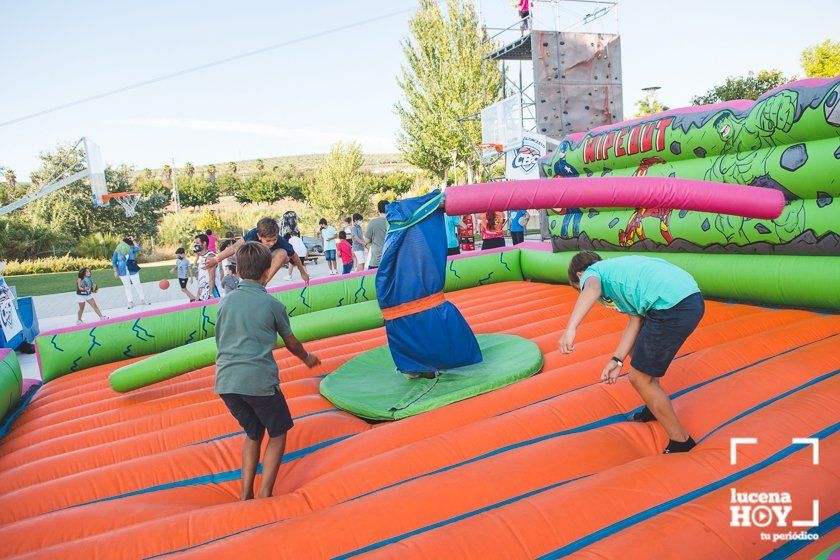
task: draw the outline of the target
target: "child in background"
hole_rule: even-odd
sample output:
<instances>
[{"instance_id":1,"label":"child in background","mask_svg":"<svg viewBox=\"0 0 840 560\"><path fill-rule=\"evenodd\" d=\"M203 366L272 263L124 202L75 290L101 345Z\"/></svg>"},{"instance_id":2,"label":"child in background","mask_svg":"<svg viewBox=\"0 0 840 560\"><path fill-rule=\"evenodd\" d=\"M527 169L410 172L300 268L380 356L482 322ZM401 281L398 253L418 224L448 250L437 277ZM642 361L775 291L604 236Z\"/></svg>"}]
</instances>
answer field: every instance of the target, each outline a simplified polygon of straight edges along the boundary
<instances>
[{"instance_id":1,"label":"child in background","mask_svg":"<svg viewBox=\"0 0 840 560\"><path fill-rule=\"evenodd\" d=\"M359 213L354 213L352 217L353 224L351 230L351 235L348 237L352 244L356 269L358 271L364 270L366 258L366 241L363 233L364 229L364 225L363 216Z\"/></svg>"},{"instance_id":2,"label":"child in background","mask_svg":"<svg viewBox=\"0 0 840 560\"><path fill-rule=\"evenodd\" d=\"M337 245L337 251L343 265L342 274L349 274L353 269L354 259L352 246L347 238L347 234L344 230L338 233L339 241Z\"/></svg>"},{"instance_id":3,"label":"child in background","mask_svg":"<svg viewBox=\"0 0 840 560\"><path fill-rule=\"evenodd\" d=\"M77 325L83 324L82 317L86 304L90 304L101 321L110 317L103 315L96 303L93 294L95 290L95 285L92 280L91 276L91 272L89 268L82 268L78 274L76 293L79 307L77 318Z\"/></svg>"},{"instance_id":4,"label":"child in background","mask_svg":"<svg viewBox=\"0 0 840 560\"><path fill-rule=\"evenodd\" d=\"M560 342L560 348L563 353L571 353L574 349L576 329L597 300L609 308L629 315L629 320L615 353L601 373L601 380L609 384L615 383L627 355L632 353L629 381L647 405L632 420L645 422L657 419L671 440L664 453L687 452L696 445L678 419L668 395L659 384L659 380L666 372L677 352L699 323L704 313L704 301L696 282L690 274L676 266L661 259L642 256L619 257L603 261L598 254L590 251L583 251L572 257L568 269L569 281L580 293Z\"/></svg>"},{"instance_id":5,"label":"child in background","mask_svg":"<svg viewBox=\"0 0 840 560\"><path fill-rule=\"evenodd\" d=\"M236 270L236 266L231 264L232 265L227 265L226 269L227 273L222 280L221 284L223 291L222 297L224 297L239 287L239 279Z\"/></svg>"},{"instance_id":6,"label":"child in background","mask_svg":"<svg viewBox=\"0 0 840 560\"><path fill-rule=\"evenodd\" d=\"M194 240L194 251L198 256L197 275L197 300L202 301L206 301L219 296L216 286L216 278L220 271L215 263L215 254L209 251L208 246L209 242L206 234L198 234ZM213 263L209 268L208 263Z\"/></svg>"},{"instance_id":7,"label":"child in background","mask_svg":"<svg viewBox=\"0 0 840 560\"><path fill-rule=\"evenodd\" d=\"M343 229L346 234L348 239L352 239L352 219L350 216L346 216L343 220L344 224L343 225Z\"/></svg>"},{"instance_id":8,"label":"child in background","mask_svg":"<svg viewBox=\"0 0 840 560\"><path fill-rule=\"evenodd\" d=\"M181 291L189 298L190 302L194 302L196 298L188 288L188 283L191 277L191 264L185 255L185 250L179 247L176 251L176 262L174 267L170 271L171 274L177 270L177 275Z\"/></svg>"},{"instance_id":9,"label":"child in background","mask_svg":"<svg viewBox=\"0 0 840 560\"><path fill-rule=\"evenodd\" d=\"M308 254L308 250L300 237L298 232L292 231L289 235L288 242L294 250L295 254L298 255L302 263ZM291 281L295 270L289 262L289 273L285 278L286 281ZM304 266L304 271L305 269L305 263Z\"/></svg>"},{"instance_id":10,"label":"child in background","mask_svg":"<svg viewBox=\"0 0 840 560\"><path fill-rule=\"evenodd\" d=\"M336 241L337 237L335 228L329 225L327 220L324 218L319 219L320 235L323 241L323 247L325 259L327 263L330 275L334 275L338 274L336 259Z\"/></svg>"},{"instance_id":11,"label":"child in background","mask_svg":"<svg viewBox=\"0 0 840 560\"><path fill-rule=\"evenodd\" d=\"M289 318L284 305L266 292L265 286L271 278L272 256L268 248L257 242L247 242L239 246L236 253L241 286L219 303L215 335L217 350L214 392L219 395L245 432L242 454L242 485L240 501L254 498L254 480L260 460L261 443L267 430L269 438L263 457L261 484L256 496L262 498L271 497L284 452L287 432L294 426L288 406L279 386L278 366L272 354L280 335L288 351L299 358L309 369L319 365L320 361L315 355L309 354L291 330Z\"/></svg>"}]
</instances>

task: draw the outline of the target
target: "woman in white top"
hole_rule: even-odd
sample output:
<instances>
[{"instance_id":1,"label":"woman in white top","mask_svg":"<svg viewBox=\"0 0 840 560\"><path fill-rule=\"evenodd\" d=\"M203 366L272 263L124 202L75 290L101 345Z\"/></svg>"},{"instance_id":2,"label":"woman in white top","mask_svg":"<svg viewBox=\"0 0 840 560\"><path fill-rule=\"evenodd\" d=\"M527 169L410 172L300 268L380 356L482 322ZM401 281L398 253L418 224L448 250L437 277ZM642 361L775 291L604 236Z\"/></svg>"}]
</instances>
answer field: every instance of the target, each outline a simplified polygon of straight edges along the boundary
<instances>
[{"instance_id":1,"label":"woman in white top","mask_svg":"<svg viewBox=\"0 0 840 560\"><path fill-rule=\"evenodd\" d=\"M296 255L301 259L301 263L304 263L304 258L308 255L308 251L302 240L297 234L296 232L292 232L287 240L294 250ZM287 265L290 267L289 273L285 278L286 281L291 281L295 269L291 264Z\"/></svg>"}]
</instances>

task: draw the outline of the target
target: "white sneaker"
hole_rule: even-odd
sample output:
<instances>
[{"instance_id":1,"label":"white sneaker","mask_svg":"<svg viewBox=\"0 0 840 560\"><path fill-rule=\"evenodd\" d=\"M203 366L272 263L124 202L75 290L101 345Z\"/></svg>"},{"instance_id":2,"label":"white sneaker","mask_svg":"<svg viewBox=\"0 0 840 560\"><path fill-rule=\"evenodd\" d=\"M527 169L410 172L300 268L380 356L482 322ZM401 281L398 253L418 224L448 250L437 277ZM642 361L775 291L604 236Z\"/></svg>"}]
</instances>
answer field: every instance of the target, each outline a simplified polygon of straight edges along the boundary
<instances>
[{"instance_id":1,"label":"white sneaker","mask_svg":"<svg viewBox=\"0 0 840 560\"><path fill-rule=\"evenodd\" d=\"M284 279L286 281L291 281L292 278L291 275L287 275L289 276L285 276Z\"/></svg>"},{"instance_id":2,"label":"white sneaker","mask_svg":"<svg viewBox=\"0 0 840 560\"><path fill-rule=\"evenodd\" d=\"M80 320L77 320L76 325L81 325L85 324L84 321Z\"/></svg>"},{"instance_id":3,"label":"white sneaker","mask_svg":"<svg viewBox=\"0 0 840 560\"><path fill-rule=\"evenodd\" d=\"M133 302L129 302L128 307L127 305L127 309L129 309L129 310L133 308L134 307L134 303Z\"/></svg>"}]
</instances>

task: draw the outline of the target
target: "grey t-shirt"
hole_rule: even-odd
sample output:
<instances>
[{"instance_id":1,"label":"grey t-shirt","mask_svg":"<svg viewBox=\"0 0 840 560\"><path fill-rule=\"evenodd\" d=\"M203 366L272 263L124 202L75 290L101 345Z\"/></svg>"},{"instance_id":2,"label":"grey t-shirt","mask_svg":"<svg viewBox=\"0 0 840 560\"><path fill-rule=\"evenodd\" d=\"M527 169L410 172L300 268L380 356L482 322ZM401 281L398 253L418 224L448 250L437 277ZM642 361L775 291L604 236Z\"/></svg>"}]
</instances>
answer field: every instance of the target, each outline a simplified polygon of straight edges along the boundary
<instances>
[{"instance_id":1,"label":"grey t-shirt","mask_svg":"<svg viewBox=\"0 0 840 560\"><path fill-rule=\"evenodd\" d=\"M374 267L379 266L381 259L388 226L387 218L380 216L369 221L365 235L367 239L371 240L371 254L369 266Z\"/></svg>"},{"instance_id":2,"label":"grey t-shirt","mask_svg":"<svg viewBox=\"0 0 840 560\"><path fill-rule=\"evenodd\" d=\"M238 277L232 274L228 274L222 278L221 282L221 286L225 291L226 295L238 288L240 282Z\"/></svg>"},{"instance_id":3,"label":"grey t-shirt","mask_svg":"<svg viewBox=\"0 0 840 560\"><path fill-rule=\"evenodd\" d=\"M353 251L365 251L364 235L360 223L356 223L351 226L352 240L351 238Z\"/></svg>"},{"instance_id":4,"label":"grey t-shirt","mask_svg":"<svg viewBox=\"0 0 840 560\"><path fill-rule=\"evenodd\" d=\"M277 343L277 335L287 337L292 335L289 318L284 305L266 292L265 287L254 281L242 279L239 287L219 302L215 336L217 345L216 368L214 390L215 394L227 394L231 393L256 396L272 396L279 382L277 363L271 354Z\"/></svg>"},{"instance_id":5,"label":"grey t-shirt","mask_svg":"<svg viewBox=\"0 0 840 560\"><path fill-rule=\"evenodd\" d=\"M176 258L177 273L179 279L185 279L189 278L190 274L190 267L191 267L189 259L185 258Z\"/></svg>"}]
</instances>

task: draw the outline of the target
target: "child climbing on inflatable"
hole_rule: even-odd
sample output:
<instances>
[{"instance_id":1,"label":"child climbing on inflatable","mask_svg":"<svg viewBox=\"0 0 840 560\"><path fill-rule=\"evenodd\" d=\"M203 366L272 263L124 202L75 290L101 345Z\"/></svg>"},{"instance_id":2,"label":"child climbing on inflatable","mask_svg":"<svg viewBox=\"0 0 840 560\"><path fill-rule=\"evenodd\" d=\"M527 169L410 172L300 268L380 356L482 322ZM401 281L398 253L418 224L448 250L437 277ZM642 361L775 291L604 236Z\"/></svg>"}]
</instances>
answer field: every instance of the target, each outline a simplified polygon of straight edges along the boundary
<instances>
[{"instance_id":1,"label":"child climbing on inflatable","mask_svg":"<svg viewBox=\"0 0 840 560\"><path fill-rule=\"evenodd\" d=\"M275 273L290 260L299 270L303 281L309 284L309 276L300 258L287 240L280 235L280 228L276 220L270 217L264 217L258 221L257 226L246 233L243 237L211 259L207 259L207 267L212 267L227 258L235 254L239 247L243 246L244 242L253 241L258 242L269 248L273 258L271 264L269 280L273 277Z\"/></svg>"},{"instance_id":2,"label":"child climbing on inflatable","mask_svg":"<svg viewBox=\"0 0 840 560\"><path fill-rule=\"evenodd\" d=\"M678 267L661 259L639 256L620 257L604 261L596 252L584 251L573 256L568 267L569 281L580 293L560 342L560 348L563 353L571 353L574 349L576 329L597 300L609 308L631 316L614 355L602 371L601 379L608 384L615 383L626 356L632 352L629 380L646 404L642 412L635 414L633 420L645 422L658 419L671 441L663 453L687 452L696 445L678 419L668 396L659 384L659 378L663 376L680 348L699 323L704 313L704 301L696 282L691 275Z\"/></svg>"},{"instance_id":3,"label":"child climbing on inflatable","mask_svg":"<svg viewBox=\"0 0 840 560\"><path fill-rule=\"evenodd\" d=\"M245 432L242 454L242 485L240 501L254 498L253 485L258 464L261 445L266 430L269 438L263 457L262 478L257 498L271 497L285 448L286 434L294 424L286 401L279 387L278 366L272 355L278 334L283 340L286 348L309 368L319 365L321 360L307 352L291 330L289 318L284 305L266 292L265 286L270 279L272 257L268 248L258 242L246 242L237 249L236 256L240 285L219 303L215 337L217 344L216 368L214 389Z\"/></svg>"}]
</instances>

